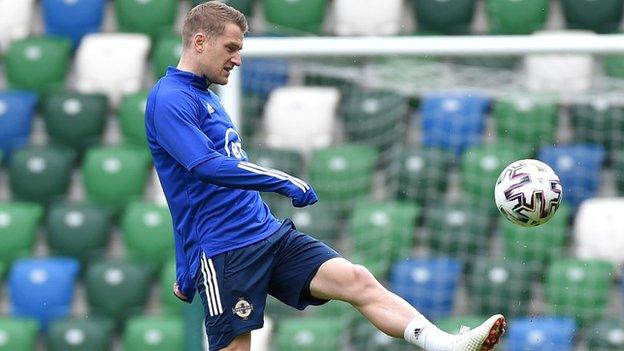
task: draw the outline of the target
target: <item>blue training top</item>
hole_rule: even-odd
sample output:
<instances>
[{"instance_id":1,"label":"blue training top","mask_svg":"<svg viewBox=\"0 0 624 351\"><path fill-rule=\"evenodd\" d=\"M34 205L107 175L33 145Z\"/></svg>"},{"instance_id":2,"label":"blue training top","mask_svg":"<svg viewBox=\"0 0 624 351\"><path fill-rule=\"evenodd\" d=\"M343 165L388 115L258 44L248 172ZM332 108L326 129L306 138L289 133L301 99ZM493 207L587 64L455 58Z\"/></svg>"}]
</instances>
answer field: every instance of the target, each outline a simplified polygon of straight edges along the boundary
<instances>
[{"instance_id":1,"label":"blue training top","mask_svg":"<svg viewBox=\"0 0 624 351\"><path fill-rule=\"evenodd\" d=\"M182 292L191 300L194 293L194 279L199 267L201 249L209 257L257 242L274 233L282 225L270 212L269 208L262 200L258 191L274 191L293 198L312 191L305 182L279 171L261 167L247 161L247 155L243 150L240 137L216 94L209 90L206 79L170 66L165 76L158 81L150 93L147 102L145 120L148 143L159 178L173 219L176 256L177 281Z\"/></svg>"}]
</instances>

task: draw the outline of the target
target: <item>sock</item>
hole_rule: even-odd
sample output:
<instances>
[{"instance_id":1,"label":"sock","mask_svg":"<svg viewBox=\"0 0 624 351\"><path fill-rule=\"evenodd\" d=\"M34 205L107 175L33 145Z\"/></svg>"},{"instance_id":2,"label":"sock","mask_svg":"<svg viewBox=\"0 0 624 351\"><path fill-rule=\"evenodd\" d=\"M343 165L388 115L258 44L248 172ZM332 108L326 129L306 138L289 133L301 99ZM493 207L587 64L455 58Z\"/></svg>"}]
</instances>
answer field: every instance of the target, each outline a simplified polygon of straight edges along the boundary
<instances>
[{"instance_id":1,"label":"sock","mask_svg":"<svg viewBox=\"0 0 624 351\"><path fill-rule=\"evenodd\" d=\"M428 320L422 314L418 313L408 324L404 332L404 336L405 340L428 351L449 351L451 346L451 341L452 335L449 334L443 331L438 328Z\"/></svg>"}]
</instances>

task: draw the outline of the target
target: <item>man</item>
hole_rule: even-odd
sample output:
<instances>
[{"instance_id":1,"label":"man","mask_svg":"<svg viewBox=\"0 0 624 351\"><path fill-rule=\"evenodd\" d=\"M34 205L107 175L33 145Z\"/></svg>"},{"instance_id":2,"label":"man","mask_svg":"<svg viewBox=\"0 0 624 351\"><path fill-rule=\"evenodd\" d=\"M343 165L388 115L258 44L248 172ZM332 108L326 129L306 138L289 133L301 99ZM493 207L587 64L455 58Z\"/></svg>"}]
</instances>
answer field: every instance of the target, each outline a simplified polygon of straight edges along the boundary
<instances>
[{"instance_id":1,"label":"man","mask_svg":"<svg viewBox=\"0 0 624 351\"><path fill-rule=\"evenodd\" d=\"M442 332L403 299L385 289L366 268L350 263L326 245L305 234L298 232L290 220L279 221L273 217L257 191L272 191L291 198L294 206L301 207L313 204L318 200L312 187L302 180L276 170L261 167L248 161L238 134L215 94L208 89L210 84L226 85L231 70L240 65L244 34L248 29L245 17L233 8L214 0L194 7L186 16L182 31L184 48L177 68L169 67L166 76L159 80L149 95L146 111L146 127L150 150L173 218L176 251L177 279L173 292L181 299L190 303L196 290L200 293L205 312L205 325L211 350L249 351L251 330L262 328L265 303L268 293L294 308L302 309L309 305L318 305L333 299L349 302L382 331L394 337L403 337L409 342L432 351L455 350L491 350L504 331L505 321L502 315L493 316L476 329L456 336Z\"/></svg>"}]
</instances>

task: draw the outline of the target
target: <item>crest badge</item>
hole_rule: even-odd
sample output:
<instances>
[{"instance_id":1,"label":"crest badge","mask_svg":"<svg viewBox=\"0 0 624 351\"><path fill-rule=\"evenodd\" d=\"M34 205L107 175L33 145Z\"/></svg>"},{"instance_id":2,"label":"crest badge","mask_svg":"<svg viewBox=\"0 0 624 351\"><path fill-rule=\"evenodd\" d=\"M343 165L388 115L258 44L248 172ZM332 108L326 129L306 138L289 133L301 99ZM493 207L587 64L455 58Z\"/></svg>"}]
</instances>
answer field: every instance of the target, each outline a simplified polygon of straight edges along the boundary
<instances>
[{"instance_id":1,"label":"crest badge","mask_svg":"<svg viewBox=\"0 0 624 351\"><path fill-rule=\"evenodd\" d=\"M243 320L247 320L251 314L253 310L253 305L241 297L236 303L232 310L234 314L243 319Z\"/></svg>"}]
</instances>

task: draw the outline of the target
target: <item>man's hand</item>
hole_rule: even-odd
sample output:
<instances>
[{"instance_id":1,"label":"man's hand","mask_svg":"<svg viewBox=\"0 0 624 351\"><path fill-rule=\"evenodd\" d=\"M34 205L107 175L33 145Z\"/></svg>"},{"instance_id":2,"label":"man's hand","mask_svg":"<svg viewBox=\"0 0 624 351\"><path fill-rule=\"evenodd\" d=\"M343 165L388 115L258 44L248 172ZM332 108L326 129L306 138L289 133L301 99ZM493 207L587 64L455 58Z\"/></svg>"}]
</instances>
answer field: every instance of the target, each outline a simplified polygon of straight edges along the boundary
<instances>
[{"instance_id":1,"label":"man's hand","mask_svg":"<svg viewBox=\"0 0 624 351\"><path fill-rule=\"evenodd\" d=\"M309 188L305 193L299 192L301 191L297 192L296 196L292 196L292 202L293 206L298 207L303 207L311 205L317 202L318 198L311 186Z\"/></svg>"},{"instance_id":2,"label":"man's hand","mask_svg":"<svg viewBox=\"0 0 624 351\"><path fill-rule=\"evenodd\" d=\"M180 290L177 282L173 284L173 292L176 297L181 300L185 302L189 302L187 298Z\"/></svg>"}]
</instances>

